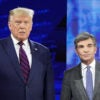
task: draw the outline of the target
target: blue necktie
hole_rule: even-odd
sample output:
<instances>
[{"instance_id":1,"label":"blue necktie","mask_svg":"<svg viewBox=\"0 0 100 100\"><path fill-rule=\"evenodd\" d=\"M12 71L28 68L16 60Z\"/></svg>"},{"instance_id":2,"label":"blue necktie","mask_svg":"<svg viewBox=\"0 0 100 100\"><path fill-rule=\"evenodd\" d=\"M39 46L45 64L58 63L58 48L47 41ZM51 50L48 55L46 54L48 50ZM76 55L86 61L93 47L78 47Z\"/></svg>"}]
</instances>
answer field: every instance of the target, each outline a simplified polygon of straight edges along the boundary
<instances>
[{"instance_id":1,"label":"blue necktie","mask_svg":"<svg viewBox=\"0 0 100 100\"><path fill-rule=\"evenodd\" d=\"M26 54L23 48L22 49L22 45L25 43L22 42L17 43L20 45L19 54L20 64L22 72L25 82L26 83L27 83L29 75L30 69L29 62Z\"/></svg>"},{"instance_id":2,"label":"blue necktie","mask_svg":"<svg viewBox=\"0 0 100 100\"><path fill-rule=\"evenodd\" d=\"M93 100L93 86L92 73L90 69L90 66L87 66L86 77L86 90L89 100Z\"/></svg>"}]
</instances>

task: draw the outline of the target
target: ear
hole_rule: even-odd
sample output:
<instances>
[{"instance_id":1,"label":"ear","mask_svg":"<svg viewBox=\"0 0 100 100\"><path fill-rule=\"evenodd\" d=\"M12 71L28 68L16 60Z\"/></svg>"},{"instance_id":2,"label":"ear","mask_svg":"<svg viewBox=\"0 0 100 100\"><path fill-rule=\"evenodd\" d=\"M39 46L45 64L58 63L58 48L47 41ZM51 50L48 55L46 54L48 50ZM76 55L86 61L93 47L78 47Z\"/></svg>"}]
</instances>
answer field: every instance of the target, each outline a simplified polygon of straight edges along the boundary
<instances>
[{"instance_id":1,"label":"ear","mask_svg":"<svg viewBox=\"0 0 100 100\"><path fill-rule=\"evenodd\" d=\"M75 50L75 52L78 56L78 52L76 47Z\"/></svg>"},{"instance_id":2,"label":"ear","mask_svg":"<svg viewBox=\"0 0 100 100\"><path fill-rule=\"evenodd\" d=\"M30 31L32 31L33 25L33 21L30 28Z\"/></svg>"},{"instance_id":3,"label":"ear","mask_svg":"<svg viewBox=\"0 0 100 100\"><path fill-rule=\"evenodd\" d=\"M97 47L95 47L95 55L97 51Z\"/></svg>"},{"instance_id":4,"label":"ear","mask_svg":"<svg viewBox=\"0 0 100 100\"><path fill-rule=\"evenodd\" d=\"M9 29L11 29L11 23L9 21L8 24Z\"/></svg>"}]
</instances>

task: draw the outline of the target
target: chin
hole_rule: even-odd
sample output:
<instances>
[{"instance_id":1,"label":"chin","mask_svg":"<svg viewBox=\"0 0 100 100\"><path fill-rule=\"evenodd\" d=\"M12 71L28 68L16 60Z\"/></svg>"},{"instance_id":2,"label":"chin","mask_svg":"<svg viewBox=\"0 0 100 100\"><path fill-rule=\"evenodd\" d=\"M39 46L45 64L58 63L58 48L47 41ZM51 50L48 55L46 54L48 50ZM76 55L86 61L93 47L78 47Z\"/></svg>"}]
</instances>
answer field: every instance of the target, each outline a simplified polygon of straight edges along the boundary
<instances>
[{"instance_id":1,"label":"chin","mask_svg":"<svg viewBox=\"0 0 100 100\"><path fill-rule=\"evenodd\" d=\"M26 38L20 38L17 40L22 41L26 40Z\"/></svg>"},{"instance_id":2,"label":"chin","mask_svg":"<svg viewBox=\"0 0 100 100\"><path fill-rule=\"evenodd\" d=\"M26 40L28 38L23 36L18 38L21 40Z\"/></svg>"},{"instance_id":3,"label":"chin","mask_svg":"<svg viewBox=\"0 0 100 100\"><path fill-rule=\"evenodd\" d=\"M89 59L85 59L82 61L87 62L91 62L93 60Z\"/></svg>"},{"instance_id":4,"label":"chin","mask_svg":"<svg viewBox=\"0 0 100 100\"><path fill-rule=\"evenodd\" d=\"M90 59L83 59L83 61L90 61Z\"/></svg>"}]
</instances>

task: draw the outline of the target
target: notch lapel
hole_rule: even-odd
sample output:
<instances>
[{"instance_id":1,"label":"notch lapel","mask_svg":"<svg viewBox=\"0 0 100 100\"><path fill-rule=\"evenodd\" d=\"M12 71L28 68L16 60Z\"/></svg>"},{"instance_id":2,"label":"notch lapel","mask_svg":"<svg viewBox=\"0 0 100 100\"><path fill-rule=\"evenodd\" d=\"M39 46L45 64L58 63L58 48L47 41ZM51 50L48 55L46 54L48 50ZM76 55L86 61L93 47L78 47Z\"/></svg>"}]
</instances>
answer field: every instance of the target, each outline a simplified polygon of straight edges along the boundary
<instances>
[{"instance_id":1,"label":"notch lapel","mask_svg":"<svg viewBox=\"0 0 100 100\"><path fill-rule=\"evenodd\" d=\"M37 78L36 76L40 75L39 74L40 69L41 71L41 64L38 59L39 57L38 58L39 54L38 51L39 53L38 48L35 43L36 42L34 42L30 40L29 41L30 46L31 50L32 58L32 63L29 76L28 83L28 84L32 81L34 81L34 83Z\"/></svg>"},{"instance_id":2,"label":"notch lapel","mask_svg":"<svg viewBox=\"0 0 100 100\"><path fill-rule=\"evenodd\" d=\"M78 100L82 99L80 100L88 100L88 97L85 89L83 83L82 77L81 66L81 62L76 68L76 70L74 74L75 74L76 78L76 80L74 80L74 84L72 84L76 87L74 88L77 89L78 93L76 93L78 98L80 99ZM79 97L79 95L80 95L80 96Z\"/></svg>"},{"instance_id":3,"label":"notch lapel","mask_svg":"<svg viewBox=\"0 0 100 100\"><path fill-rule=\"evenodd\" d=\"M78 80L73 81L75 82L75 86L78 90L79 94L76 95L79 95L80 93L82 100L88 100L88 99L85 88L84 88L82 79Z\"/></svg>"}]
</instances>

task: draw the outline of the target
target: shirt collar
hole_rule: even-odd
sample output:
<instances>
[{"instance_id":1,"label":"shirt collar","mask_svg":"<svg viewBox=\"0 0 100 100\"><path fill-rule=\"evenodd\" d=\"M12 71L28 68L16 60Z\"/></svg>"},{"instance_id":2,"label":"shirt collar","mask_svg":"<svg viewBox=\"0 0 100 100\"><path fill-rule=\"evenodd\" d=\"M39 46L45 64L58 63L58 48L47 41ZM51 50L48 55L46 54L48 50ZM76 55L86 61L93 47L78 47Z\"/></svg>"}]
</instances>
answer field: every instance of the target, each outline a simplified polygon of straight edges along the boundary
<instances>
[{"instance_id":1,"label":"shirt collar","mask_svg":"<svg viewBox=\"0 0 100 100\"><path fill-rule=\"evenodd\" d=\"M11 34L11 37L13 41L14 45L18 45L18 42L21 42L19 41ZM24 45L26 45L27 47L28 43L28 39L27 39L23 41Z\"/></svg>"},{"instance_id":2,"label":"shirt collar","mask_svg":"<svg viewBox=\"0 0 100 100\"><path fill-rule=\"evenodd\" d=\"M88 66L91 66L92 69L95 68L96 60L95 62L95 58L92 62L92 64L91 62ZM84 70L87 66L86 64L82 63L81 64L81 69Z\"/></svg>"}]
</instances>

